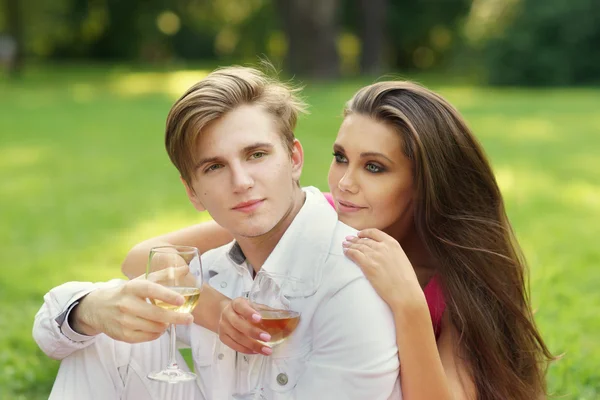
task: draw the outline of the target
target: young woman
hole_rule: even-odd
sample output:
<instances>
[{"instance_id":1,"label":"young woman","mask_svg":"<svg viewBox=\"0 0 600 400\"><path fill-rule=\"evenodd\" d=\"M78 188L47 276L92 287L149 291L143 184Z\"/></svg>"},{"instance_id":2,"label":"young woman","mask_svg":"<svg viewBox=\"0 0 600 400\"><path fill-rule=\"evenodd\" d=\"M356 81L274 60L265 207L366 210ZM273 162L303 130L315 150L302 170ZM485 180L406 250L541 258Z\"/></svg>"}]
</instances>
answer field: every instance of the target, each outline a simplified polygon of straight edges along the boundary
<instances>
[{"instance_id":1,"label":"young woman","mask_svg":"<svg viewBox=\"0 0 600 400\"><path fill-rule=\"evenodd\" d=\"M359 90L346 106L344 119L333 147L334 158L329 171L330 200L338 212L340 220L360 230L356 237L348 237L342 245L348 257L358 264L379 294L391 306L397 325L397 341L401 363L401 382L404 399L539 399L545 397L545 370L551 356L535 325L526 288L526 265L505 212L501 194L483 151L457 110L437 94L410 82L389 81L374 84ZM195 316L196 322L219 333L222 341L238 351L269 353L269 349L260 348L255 341L263 333L250 323L257 315L243 299L230 301L209 290L203 300L215 303L213 307L202 307ZM167 243L196 246L204 251L227 242L231 238L215 223L205 223L143 242L132 249L122 267L127 276L141 275L150 246Z\"/></svg>"}]
</instances>

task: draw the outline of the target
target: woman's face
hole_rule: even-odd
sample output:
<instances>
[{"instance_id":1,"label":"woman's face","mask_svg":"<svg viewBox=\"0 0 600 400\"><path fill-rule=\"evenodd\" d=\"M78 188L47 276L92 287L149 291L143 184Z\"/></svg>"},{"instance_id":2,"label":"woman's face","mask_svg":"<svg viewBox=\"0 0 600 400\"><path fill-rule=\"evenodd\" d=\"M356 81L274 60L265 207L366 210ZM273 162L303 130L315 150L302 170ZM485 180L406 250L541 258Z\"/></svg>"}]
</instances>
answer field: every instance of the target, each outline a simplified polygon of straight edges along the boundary
<instances>
[{"instance_id":1,"label":"woman's face","mask_svg":"<svg viewBox=\"0 0 600 400\"><path fill-rule=\"evenodd\" d=\"M391 126L360 114L351 114L344 119L333 147L334 157L329 171L328 182L340 220L356 229L376 228L384 231L401 241L407 232L413 225L413 181L412 162L403 154L403 144L399 134Z\"/></svg>"}]
</instances>

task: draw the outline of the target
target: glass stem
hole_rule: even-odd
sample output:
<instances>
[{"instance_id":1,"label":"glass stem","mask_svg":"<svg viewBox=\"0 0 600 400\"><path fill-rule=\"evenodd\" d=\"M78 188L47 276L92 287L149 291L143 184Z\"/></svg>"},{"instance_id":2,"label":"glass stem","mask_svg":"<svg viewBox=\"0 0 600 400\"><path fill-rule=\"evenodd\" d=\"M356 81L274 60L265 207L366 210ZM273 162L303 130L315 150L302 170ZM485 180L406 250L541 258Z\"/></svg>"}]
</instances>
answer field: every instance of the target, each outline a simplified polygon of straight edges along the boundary
<instances>
[{"instance_id":1,"label":"glass stem","mask_svg":"<svg viewBox=\"0 0 600 400\"><path fill-rule=\"evenodd\" d=\"M174 324L170 324L170 339L169 358L169 362L168 369L178 369L177 360L176 362L175 352L177 351L176 346L176 329Z\"/></svg>"},{"instance_id":2,"label":"glass stem","mask_svg":"<svg viewBox=\"0 0 600 400\"><path fill-rule=\"evenodd\" d=\"M263 392L263 383L266 371L267 357L263 355L261 357L261 361L258 378L257 383L255 387L253 399L264 399Z\"/></svg>"}]
</instances>

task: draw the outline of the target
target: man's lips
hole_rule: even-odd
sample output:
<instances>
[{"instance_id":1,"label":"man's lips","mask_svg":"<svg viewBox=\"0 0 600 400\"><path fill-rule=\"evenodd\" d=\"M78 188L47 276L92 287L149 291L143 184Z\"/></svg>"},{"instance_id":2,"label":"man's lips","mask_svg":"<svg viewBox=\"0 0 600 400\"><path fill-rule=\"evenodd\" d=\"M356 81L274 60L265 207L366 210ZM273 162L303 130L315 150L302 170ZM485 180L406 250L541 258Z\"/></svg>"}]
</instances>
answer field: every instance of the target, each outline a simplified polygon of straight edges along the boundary
<instances>
[{"instance_id":1,"label":"man's lips","mask_svg":"<svg viewBox=\"0 0 600 400\"><path fill-rule=\"evenodd\" d=\"M361 210L367 208L365 207L360 206L348 201L338 200L338 205L340 210L343 211L352 212Z\"/></svg>"},{"instance_id":2,"label":"man's lips","mask_svg":"<svg viewBox=\"0 0 600 400\"><path fill-rule=\"evenodd\" d=\"M235 211L248 212L254 211L256 209L263 203L265 199L254 199L256 200L251 200L239 203L231 209Z\"/></svg>"}]
</instances>

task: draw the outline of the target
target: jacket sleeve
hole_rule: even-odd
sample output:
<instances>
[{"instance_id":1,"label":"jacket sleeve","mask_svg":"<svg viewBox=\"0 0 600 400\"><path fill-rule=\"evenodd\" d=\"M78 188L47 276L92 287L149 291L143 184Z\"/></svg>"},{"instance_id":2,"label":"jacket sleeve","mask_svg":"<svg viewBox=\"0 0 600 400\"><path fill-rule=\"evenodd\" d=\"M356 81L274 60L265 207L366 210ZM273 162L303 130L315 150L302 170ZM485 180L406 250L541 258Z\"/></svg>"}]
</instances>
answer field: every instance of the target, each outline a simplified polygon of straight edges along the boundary
<instances>
[{"instance_id":1,"label":"jacket sleeve","mask_svg":"<svg viewBox=\"0 0 600 400\"><path fill-rule=\"evenodd\" d=\"M32 334L34 339L42 351L51 358L61 360L78 350L86 347L93 343L95 337L78 334L68 324L68 315L79 300L94 290L104 287L111 287L119 285L126 281L116 279L103 283L81 282L69 282L52 289L44 296L44 302L35 317Z\"/></svg>"},{"instance_id":2,"label":"jacket sleeve","mask_svg":"<svg viewBox=\"0 0 600 400\"><path fill-rule=\"evenodd\" d=\"M393 315L388 307L379 297L365 278L361 277L353 280L338 291L315 312L313 319L315 336L313 347L304 376L299 380L294 397L298 399L319 398L400 400L401 396L399 381L399 364Z\"/></svg>"}]
</instances>

